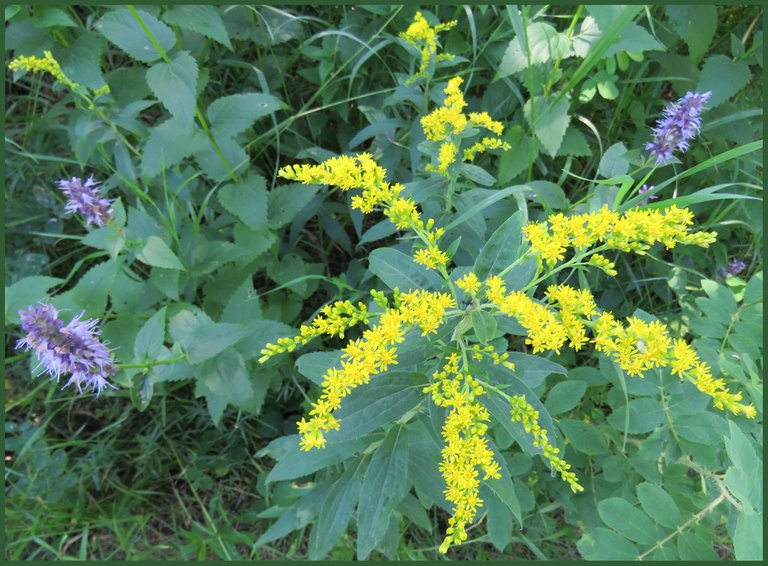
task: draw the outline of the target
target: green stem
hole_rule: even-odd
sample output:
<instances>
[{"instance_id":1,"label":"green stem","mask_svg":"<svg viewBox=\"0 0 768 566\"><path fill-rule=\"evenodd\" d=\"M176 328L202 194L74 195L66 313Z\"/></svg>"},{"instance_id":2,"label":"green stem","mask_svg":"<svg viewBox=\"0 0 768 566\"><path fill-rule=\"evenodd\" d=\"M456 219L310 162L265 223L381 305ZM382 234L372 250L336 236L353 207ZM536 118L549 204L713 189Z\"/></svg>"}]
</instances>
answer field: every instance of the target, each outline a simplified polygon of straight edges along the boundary
<instances>
[{"instance_id":1,"label":"green stem","mask_svg":"<svg viewBox=\"0 0 768 566\"><path fill-rule=\"evenodd\" d=\"M135 369L133 368L149 369L156 366L171 364L186 359L187 355L188 354L184 353L174 358L164 360L160 360L152 362L139 363L133 364L118 364L119 369Z\"/></svg>"}]
</instances>

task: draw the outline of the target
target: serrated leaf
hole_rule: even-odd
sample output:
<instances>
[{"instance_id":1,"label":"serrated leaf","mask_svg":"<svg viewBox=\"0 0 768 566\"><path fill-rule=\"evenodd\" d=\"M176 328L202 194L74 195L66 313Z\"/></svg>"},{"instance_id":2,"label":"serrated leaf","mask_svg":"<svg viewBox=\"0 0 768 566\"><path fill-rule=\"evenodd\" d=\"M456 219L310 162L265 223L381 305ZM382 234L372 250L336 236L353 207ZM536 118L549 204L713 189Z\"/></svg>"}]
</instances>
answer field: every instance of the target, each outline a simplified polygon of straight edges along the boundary
<instances>
[{"instance_id":1,"label":"serrated leaf","mask_svg":"<svg viewBox=\"0 0 768 566\"><path fill-rule=\"evenodd\" d=\"M556 384L549 392L546 399L545 404L551 415L555 416L569 411L577 405L586 391L586 383L582 381L572 381L568 380Z\"/></svg>"},{"instance_id":2,"label":"serrated leaf","mask_svg":"<svg viewBox=\"0 0 768 566\"><path fill-rule=\"evenodd\" d=\"M254 393L242 356L235 350L229 350L208 361L201 367L196 383L195 396L206 396L209 412L215 425L218 426L227 404L233 404L237 406L248 403Z\"/></svg>"},{"instance_id":3,"label":"serrated leaf","mask_svg":"<svg viewBox=\"0 0 768 566\"><path fill-rule=\"evenodd\" d=\"M740 61L734 61L721 53L707 58L703 65L696 90L698 92L705 92L709 91L713 94L707 101L705 106L708 110L714 108L729 99L744 88L752 79L752 74L747 63Z\"/></svg>"},{"instance_id":4,"label":"serrated leaf","mask_svg":"<svg viewBox=\"0 0 768 566\"><path fill-rule=\"evenodd\" d=\"M713 5L667 5L665 8L667 16L673 27L688 46L689 55L694 63L698 63L706 53L717 29L717 8Z\"/></svg>"},{"instance_id":5,"label":"serrated leaf","mask_svg":"<svg viewBox=\"0 0 768 566\"><path fill-rule=\"evenodd\" d=\"M217 196L219 201L225 209L242 220L248 227L255 230L263 229L267 223L267 201L266 180L261 175L252 175L242 181L239 185L231 184L226 185L218 191Z\"/></svg>"},{"instance_id":6,"label":"serrated leaf","mask_svg":"<svg viewBox=\"0 0 768 566\"><path fill-rule=\"evenodd\" d=\"M148 265L158 267L171 269L184 270L184 266L173 252L163 240L157 236L149 236L141 251L137 255L138 260Z\"/></svg>"},{"instance_id":7,"label":"serrated leaf","mask_svg":"<svg viewBox=\"0 0 768 566\"><path fill-rule=\"evenodd\" d=\"M107 303L107 298L116 279L119 267L117 262L113 260L108 260L93 267L86 272L74 288L54 298L51 302L57 309L68 309L75 312L85 311L85 317L100 317L103 313Z\"/></svg>"},{"instance_id":8,"label":"serrated leaf","mask_svg":"<svg viewBox=\"0 0 768 566\"><path fill-rule=\"evenodd\" d=\"M258 294L254 289L253 282L250 274L247 279L242 283L230 297L222 313L221 322L238 323L247 324L261 317L261 308Z\"/></svg>"},{"instance_id":9,"label":"serrated leaf","mask_svg":"<svg viewBox=\"0 0 768 566\"><path fill-rule=\"evenodd\" d=\"M407 490L408 450L408 440L405 428L394 426L389 432L382 443L374 453L366 470L361 489L358 507L358 522L357 555L358 560L364 560L382 539L388 523L390 515Z\"/></svg>"},{"instance_id":10,"label":"serrated leaf","mask_svg":"<svg viewBox=\"0 0 768 566\"><path fill-rule=\"evenodd\" d=\"M558 156L572 156L579 157L590 156L592 153L585 137L577 128L572 125L567 129L560 147L558 150Z\"/></svg>"},{"instance_id":11,"label":"serrated leaf","mask_svg":"<svg viewBox=\"0 0 768 566\"><path fill-rule=\"evenodd\" d=\"M621 39L617 42L611 45L606 52L605 56L608 57L622 51L626 52L635 53L653 50L664 51L665 47L649 33L646 29L635 23L629 23L624 29L621 34Z\"/></svg>"},{"instance_id":12,"label":"serrated leaf","mask_svg":"<svg viewBox=\"0 0 768 566\"><path fill-rule=\"evenodd\" d=\"M165 319L166 307L164 307L152 316L142 327L137 334L134 346L134 359L138 364L147 361L155 361L162 348L165 337Z\"/></svg>"},{"instance_id":13,"label":"serrated leaf","mask_svg":"<svg viewBox=\"0 0 768 566\"><path fill-rule=\"evenodd\" d=\"M537 96L526 101L524 108L525 117L536 136L551 157L555 156L562 142L570 120L568 96L564 96L557 101L557 94L545 96Z\"/></svg>"},{"instance_id":14,"label":"serrated leaf","mask_svg":"<svg viewBox=\"0 0 768 566\"><path fill-rule=\"evenodd\" d=\"M183 344L187 352L187 361L192 364L197 364L213 357L236 343L250 333L250 329L240 324L204 322L183 338Z\"/></svg>"},{"instance_id":15,"label":"serrated leaf","mask_svg":"<svg viewBox=\"0 0 768 566\"><path fill-rule=\"evenodd\" d=\"M280 108L281 102L273 95L261 93L245 93L222 97L212 102L209 106L207 112L213 130L216 136L232 137L246 130L258 119L274 112Z\"/></svg>"},{"instance_id":16,"label":"serrated leaf","mask_svg":"<svg viewBox=\"0 0 768 566\"><path fill-rule=\"evenodd\" d=\"M268 205L268 221L271 228L279 228L293 220L296 216L312 199L315 195L318 189L317 185L306 185L295 183L276 187L269 192ZM387 223L391 225L390 221L386 220Z\"/></svg>"},{"instance_id":17,"label":"serrated leaf","mask_svg":"<svg viewBox=\"0 0 768 566\"><path fill-rule=\"evenodd\" d=\"M84 32L67 48L56 52L56 58L67 77L76 82L94 90L106 85L100 66L100 61L103 50L103 39L90 32Z\"/></svg>"},{"instance_id":18,"label":"serrated leaf","mask_svg":"<svg viewBox=\"0 0 768 566\"><path fill-rule=\"evenodd\" d=\"M373 251L369 256L369 269L374 274L391 289L398 287L402 292L411 289L440 289L442 279L435 271L427 270L424 266L415 263L412 257L391 248L380 248Z\"/></svg>"},{"instance_id":19,"label":"serrated leaf","mask_svg":"<svg viewBox=\"0 0 768 566\"><path fill-rule=\"evenodd\" d=\"M134 59L146 63L152 63L161 57L160 53L144 31L141 25L128 9L122 8L108 12L94 26L100 33ZM160 46L166 53L176 44L176 36L171 29L152 15L138 8L136 12Z\"/></svg>"},{"instance_id":20,"label":"serrated leaf","mask_svg":"<svg viewBox=\"0 0 768 566\"><path fill-rule=\"evenodd\" d=\"M170 63L164 62L157 63L148 70L146 74L147 84L155 95L174 117L184 126L190 127L194 125L198 70L197 63L187 50L175 53Z\"/></svg>"},{"instance_id":21,"label":"serrated leaf","mask_svg":"<svg viewBox=\"0 0 768 566\"><path fill-rule=\"evenodd\" d=\"M245 151L234 139L227 137L222 137L216 139L219 151L217 151L208 139L202 148L194 153L195 159L202 170L212 181L219 182L231 178L231 172L237 174L247 168L249 160Z\"/></svg>"},{"instance_id":22,"label":"serrated leaf","mask_svg":"<svg viewBox=\"0 0 768 566\"><path fill-rule=\"evenodd\" d=\"M179 163L185 158L205 147L207 140L201 132L193 126L185 125L176 118L172 118L151 129L149 135L142 151L141 171L143 177L150 178ZM179 143L179 140L184 140L184 143Z\"/></svg>"},{"instance_id":23,"label":"serrated leaf","mask_svg":"<svg viewBox=\"0 0 768 566\"><path fill-rule=\"evenodd\" d=\"M162 19L169 24L178 26L199 33L216 41L231 50L232 46L224 24L218 11L213 6L203 5L179 5L172 8L163 14Z\"/></svg>"},{"instance_id":24,"label":"serrated leaf","mask_svg":"<svg viewBox=\"0 0 768 566\"><path fill-rule=\"evenodd\" d=\"M552 25L544 22L534 22L527 26L526 33L527 43L530 54L530 64L533 65L568 57L572 55L571 40L564 34L559 33ZM522 71L528 67L528 54L521 44L520 38L515 37L510 42L503 56L497 72L498 78Z\"/></svg>"},{"instance_id":25,"label":"serrated leaf","mask_svg":"<svg viewBox=\"0 0 768 566\"><path fill-rule=\"evenodd\" d=\"M5 320L6 324L18 324L18 318L17 311L36 304L48 297L47 291L51 288L63 281L59 278L43 276L32 276L20 280L9 287L5 287Z\"/></svg>"}]
</instances>

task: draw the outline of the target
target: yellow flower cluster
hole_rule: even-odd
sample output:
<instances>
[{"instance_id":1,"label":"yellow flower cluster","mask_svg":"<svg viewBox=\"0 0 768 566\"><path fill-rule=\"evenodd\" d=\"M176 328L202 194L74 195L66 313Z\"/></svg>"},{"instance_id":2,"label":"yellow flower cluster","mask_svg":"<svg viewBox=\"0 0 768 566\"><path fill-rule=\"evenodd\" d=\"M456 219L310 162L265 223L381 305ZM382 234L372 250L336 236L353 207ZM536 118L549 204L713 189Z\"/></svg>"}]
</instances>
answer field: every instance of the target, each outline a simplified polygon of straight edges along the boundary
<instances>
[{"instance_id":1,"label":"yellow flower cluster","mask_svg":"<svg viewBox=\"0 0 768 566\"><path fill-rule=\"evenodd\" d=\"M298 425L301 449L307 451L313 448L322 448L326 444L324 433L339 429L339 423L332 413L340 407L342 399L358 386L369 382L371 376L386 371L389 366L397 363L396 344L403 341L407 328L415 326L422 330L422 335L435 332L444 319L446 309L454 305L453 299L448 294L417 290L400 294L395 300L395 308L388 309L381 315L377 324L364 332L360 339L350 341L343 350L341 368L330 368L324 376L321 395L309 412L310 420L302 418Z\"/></svg>"},{"instance_id":2,"label":"yellow flower cluster","mask_svg":"<svg viewBox=\"0 0 768 566\"><path fill-rule=\"evenodd\" d=\"M442 451L442 461L439 468L446 483L445 496L453 505L453 512L446 530L446 536L439 549L442 554L453 544L459 544L467 539L465 526L473 521L478 508L483 502L479 497L479 467L484 473L483 480L500 477L500 467L494 459L485 437L489 416L488 411L474 399L485 392L479 382L468 373L461 372L459 367L460 355L453 351L442 370L434 373L432 384L424 389L424 393L430 393L436 405L452 408L443 426L442 435L446 443Z\"/></svg>"},{"instance_id":3,"label":"yellow flower cluster","mask_svg":"<svg viewBox=\"0 0 768 566\"><path fill-rule=\"evenodd\" d=\"M460 140L452 138L463 132L469 127L482 127L499 136L503 133L503 126L500 122L494 121L486 112L465 114L463 110L467 104L460 87L463 80L460 76L450 79L444 91L446 97L443 104L421 119L422 127L428 140L442 142L438 154L438 162L437 166L431 164L427 166L427 170L446 175L448 167L456 161L458 155ZM493 137L485 137L480 141L466 149L463 154L463 161L471 161L477 154L490 149L509 149L509 144Z\"/></svg>"},{"instance_id":4,"label":"yellow flower cluster","mask_svg":"<svg viewBox=\"0 0 768 566\"><path fill-rule=\"evenodd\" d=\"M287 337L279 338L276 344L267 344L261 351L262 356L258 363L263 363L276 354L294 351L298 347L306 344L315 337L323 335L344 337L345 330L362 322L368 324L368 313L366 305L360 301L357 306L348 301L338 301L332 304L326 305L322 308L320 314L314 319L310 325L302 325L298 336L291 338Z\"/></svg>"},{"instance_id":5,"label":"yellow flower cluster","mask_svg":"<svg viewBox=\"0 0 768 566\"><path fill-rule=\"evenodd\" d=\"M580 492L585 489L578 483L578 478L570 469L570 465L563 459L558 456L560 450L548 443L547 430L542 428L539 423L539 414L534 407L527 402L524 395L512 396L510 400L512 406L511 415L513 422L521 422L526 432L534 437L533 445L543 450L543 455L550 463L553 469L560 473L563 480L569 483L574 494Z\"/></svg>"},{"instance_id":6,"label":"yellow flower cluster","mask_svg":"<svg viewBox=\"0 0 768 566\"><path fill-rule=\"evenodd\" d=\"M32 56L18 56L10 62L8 68L13 71L18 70L35 73L40 72L49 73L57 80L71 89L77 88L79 84L72 81L63 73L59 64L52 55L50 51L44 51L44 58Z\"/></svg>"},{"instance_id":7,"label":"yellow flower cluster","mask_svg":"<svg viewBox=\"0 0 768 566\"><path fill-rule=\"evenodd\" d=\"M426 76L430 62L434 59L435 62L452 59L454 56L447 53L437 55L437 36L438 32L449 30L457 24L456 20L444 23L439 23L435 27L431 27L426 19L421 12L417 11L412 22L406 30L400 34L401 38L421 51L422 60L418 71L412 76L407 79L405 84L410 84L419 77Z\"/></svg>"},{"instance_id":8,"label":"yellow flower cluster","mask_svg":"<svg viewBox=\"0 0 768 566\"><path fill-rule=\"evenodd\" d=\"M503 280L497 276L490 276L485 283L485 297L503 313L516 318L527 331L526 343L532 345L534 354L547 350L558 352L567 339L572 347L578 351L587 341L584 325L580 317L591 315L595 309L594 302L588 290L576 291L567 286L551 286L546 293L551 302L558 303L559 311L553 311L532 299L522 292L516 291L507 294Z\"/></svg>"},{"instance_id":9,"label":"yellow flower cluster","mask_svg":"<svg viewBox=\"0 0 768 566\"><path fill-rule=\"evenodd\" d=\"M622 213L610 211L606 205L596 212L574 215L569 217L559 213L550 216L546 223L533 222L524 227L524 233L531 245L532 252L547 262L550 267L562 260L568 248L588 247L598 242L604 242L609 249L615 249L642 254L657 242L663 243L668 250L678 244L688 244L706 247L715 240L715 232L688 232L687 226L693 224L693 214L686 208L678 208L674 205L664 210L646 210L632 209Z\"/></svg>"},{"instance_id":10,"label":"yellow flower cluster","mask_svg":"<svg viewBox=\"0 0 768 566\"><path fill-rule=\"evenodd\" d=\"M481 284L477 276L474 272L469 272L464 276L460 278L456 281L456 285L466 293L475 296L481 288Z\"/></svg>"},{"instance_id":11,"label":"yellow flower cluster","mask_svg":"<svg viewBox=\"0 0 768 566\"><path fill-rule=\"evenodd\" d=\"M385 181L386 169L378 165L369 153L363 153L355 156L342 156L331 158L317 165L290 165L279 169L278 176L306 184L322 184L335 185L345 191L352 189L362 189L362 193L352 197L352 208L358 209L367 214L373 211L375 206L382 206L385 214L398 229L411 229L424 237L426 247L415 252L413 260L431 269L442 269L450 259L438 246L437 242L444 232L444 228L434 228L434 219L429 219L425 224L421 219L415 202L410 198L399 197L400 192L405 188L400 184L391 184Z\"/></svg>"},{"instance_id":12,"label":"yellow flower cluster","mask_svg":"<svg viewBox=\"0 0 768 566\"><path fill-rule=\"evenodd\" d=\"M695 351L682 339L671 340L667 326L657 321L649 323L634 317L628 317L625 325L616 320L611 313L602 313L595 322L595 336L594 341L596 349L610 356L630 375L638 375L642 377L644 371L652 368L669 366L673 374L689 380L702 392L712 397L714 406L719 409L729 411L736 415L743 414L749 418L757 416L755 406L741 404L742 392L731 393L722 379L713 379L709 366L700 360Z\"/></svg>"}]
</instances>

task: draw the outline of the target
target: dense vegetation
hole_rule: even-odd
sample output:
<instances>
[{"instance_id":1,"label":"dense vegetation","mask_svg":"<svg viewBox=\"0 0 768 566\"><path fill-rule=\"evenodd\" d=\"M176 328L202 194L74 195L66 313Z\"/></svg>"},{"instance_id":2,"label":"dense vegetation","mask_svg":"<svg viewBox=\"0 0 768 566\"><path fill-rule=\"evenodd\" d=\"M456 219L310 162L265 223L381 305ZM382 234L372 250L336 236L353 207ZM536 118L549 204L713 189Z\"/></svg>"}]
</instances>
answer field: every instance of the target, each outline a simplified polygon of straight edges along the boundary
<instances>
[{"instance_id":1,"label":"dense vegetation","mask_svg":"<svg viewBox=\"0 0 768 566\"><path fill-rule=\"evenodd\" d=\"M758 6L135 6L6 7L5 555L7 559L636 559L759 559L762 555L762 312L762 200L763 12Z\"/></svg>"}]
</instances>

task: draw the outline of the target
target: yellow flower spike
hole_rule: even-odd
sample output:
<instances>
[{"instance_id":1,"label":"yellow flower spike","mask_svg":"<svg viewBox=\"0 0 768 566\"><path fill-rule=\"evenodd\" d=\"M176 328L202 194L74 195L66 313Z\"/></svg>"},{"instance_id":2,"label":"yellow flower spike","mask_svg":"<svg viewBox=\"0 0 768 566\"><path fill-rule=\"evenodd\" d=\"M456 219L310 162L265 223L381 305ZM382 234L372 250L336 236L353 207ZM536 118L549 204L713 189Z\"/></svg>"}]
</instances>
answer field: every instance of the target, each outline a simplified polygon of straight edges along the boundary
<instances>
[{"instance_id":1,"label":"yellow flower spike","mask_svg":"<svg viewBox=\"0 0 768 566\"><path fill-rule=\"evenodd\" d=\"M63 72L59 64L49 51L44 51L44 58L32 56L18 56L9 63L8 68L13 71L22 71L36 73L41 72L50 74L58 81L73 90L81 85L69 79Z\"/></svg>"},{"instance_id":2,"label":"yellow flower spike","mask_svg":"<svg viewBox=\"0 0 768 566\"><path fill-rule=\"evenodd\" d=\"M431 27L420 11L415 14L413 22L409 26L406 31L401 33L400 37L408 43L421 50L421 63L418 71L412 76L407 79L405 84L410 84L418 78L426 76L429 65L431 61L451 60L454 56L446 53L437 55L437 34L442 31L449 30L457 24L456 20L444 23L439 23L435 27Z\"/></svg>"},{"instance_id":3,"label":"yellow flower spike","mask_svg":"<svg viewBox=\"0 0 768 566\"><path fill-rule=\"evenodd\" d=\"M563 480L568 482L573 492L577 493L585 490L578 482L578 478L574 473L569 471L570 465L564 460L557 456L559 450L553 447L549 442L546 430L539 425L539 414L533 406L529 404L523 395L519 395L511 397L511 417L513 422L521 422L526 432L534 436L534 445L542 449L544 458L548 459L553 469L560 473Z\"/></svg>"},{"instance_id":4,"label":"yellow flower spike","mask_svg":"<svg viewBox=\"0 0 768 566\"><path fill-rule=\"evenodd\" d=\"M476 295L481 288L481 284L477 276L474 272L470 272L465 275L456 281L456 285L466 293L472 295Z\"/></svg>"}]
</instances>

